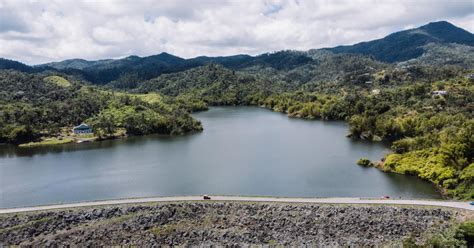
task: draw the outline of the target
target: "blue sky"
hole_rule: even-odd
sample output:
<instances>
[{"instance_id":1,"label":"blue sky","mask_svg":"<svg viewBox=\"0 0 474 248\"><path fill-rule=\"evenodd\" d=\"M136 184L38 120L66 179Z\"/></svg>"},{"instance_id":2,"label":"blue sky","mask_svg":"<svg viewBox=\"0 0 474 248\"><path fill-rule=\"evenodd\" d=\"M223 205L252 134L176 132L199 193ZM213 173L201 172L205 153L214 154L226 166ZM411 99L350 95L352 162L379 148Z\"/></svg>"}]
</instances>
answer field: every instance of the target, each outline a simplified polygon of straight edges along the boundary
<instances>
[{"instance_id":1,"label":"blue sky","mask_svg":"<svg viewBox=\"0 0 474 248\"><path fill-rule=\"evenodd\" d=\"M118 58L130 55L145 56L165 52L188 58L201 55L257 54L286 49L304 50L359 42L383 37L389 33L422 25L431 21L446 20L469 31L474 33L474 1L454 0L450 1L432 0L307 0L225 0L221 1L215 0L87 0L0 0L0 56L32 64L75 58L91 59Z\"/></svg>"}]
</instances>

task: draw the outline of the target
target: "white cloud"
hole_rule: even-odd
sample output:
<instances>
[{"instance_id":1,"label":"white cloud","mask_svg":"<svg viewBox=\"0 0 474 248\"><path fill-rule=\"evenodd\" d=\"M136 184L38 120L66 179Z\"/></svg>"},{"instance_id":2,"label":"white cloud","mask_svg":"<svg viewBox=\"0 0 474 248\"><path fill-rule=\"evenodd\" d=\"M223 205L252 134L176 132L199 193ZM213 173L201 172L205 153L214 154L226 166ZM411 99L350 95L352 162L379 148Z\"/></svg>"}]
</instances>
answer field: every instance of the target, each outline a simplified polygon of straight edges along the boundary
<instances>
[{"instance_id":1,"label":"white cloud","mask_svg":"<svg viewBox=\"0 0 474 248\"><path fill-rule=\"evenodd\" d=\"M165 52L184 57L192 57L202 55L227 55L245 53L254 54L285 49L297 49L302 50L353 43L382 37L394 31L419 26L431 21L448 20L461 27L473 32L474 7L471 0L455 0L451 1L431 0L384 0L229 0L225 1L211 0L140 0L135 1L119 0L0 0L0 57L10 58L33 64L72 58L98 59L127 56L133 54L143 56Z\"/></svg>"}]
</instances>

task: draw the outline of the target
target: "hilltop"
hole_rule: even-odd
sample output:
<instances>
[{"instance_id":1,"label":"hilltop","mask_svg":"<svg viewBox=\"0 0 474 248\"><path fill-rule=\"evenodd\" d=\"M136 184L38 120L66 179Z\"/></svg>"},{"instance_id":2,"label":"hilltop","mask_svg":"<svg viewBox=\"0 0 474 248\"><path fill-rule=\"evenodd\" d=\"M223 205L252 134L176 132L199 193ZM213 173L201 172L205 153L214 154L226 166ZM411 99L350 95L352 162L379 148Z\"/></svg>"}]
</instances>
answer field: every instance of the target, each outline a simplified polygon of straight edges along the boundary
<instances>
[{"instance_id":1,"label":"hilltop","mask_svg":"<svg viewBox=\"0 0 474 248\"><path fill-rule=\"evenodd\" d=\"M445 21L433 22L417 28L402 31L391 34L381 39L366 42L362 42L354 45L346 46L340 46L326 50L336 53L351 53L369 55L378 60L391 63L405 61L419 57L426 52L428 44L432 45L460 44L458 45L474 46L474 34L455 26L448 22Z\"/></svg>"}]
</instances>

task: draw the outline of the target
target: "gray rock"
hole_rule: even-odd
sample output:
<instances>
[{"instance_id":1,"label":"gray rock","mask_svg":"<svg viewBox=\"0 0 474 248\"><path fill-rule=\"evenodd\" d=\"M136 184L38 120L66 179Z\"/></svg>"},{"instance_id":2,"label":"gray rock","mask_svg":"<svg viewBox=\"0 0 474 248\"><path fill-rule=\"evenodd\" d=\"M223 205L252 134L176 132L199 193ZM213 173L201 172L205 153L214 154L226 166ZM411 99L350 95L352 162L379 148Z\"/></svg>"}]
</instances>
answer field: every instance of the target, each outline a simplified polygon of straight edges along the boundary
<instances>
[{"instance_id":1,"label":"gray rock","mask_svg":"<svg viewBox=\"0 0 474 248\"><path fill-rule=\"evenodd\" d=\"M249 204L220 202L165 203L153 205L128 205L108 207L94 207L22 214L0 215L0 246L14 245L31 246L78 246L131 245L151 247L158 246L245 246L275 244L290 246L379 246L388 242L401 240L410 235L422 241L426 230L448 228L459 213L450 210L384 206L349 206L306 204L260 203Z\"/></svg>"}]
</instances>

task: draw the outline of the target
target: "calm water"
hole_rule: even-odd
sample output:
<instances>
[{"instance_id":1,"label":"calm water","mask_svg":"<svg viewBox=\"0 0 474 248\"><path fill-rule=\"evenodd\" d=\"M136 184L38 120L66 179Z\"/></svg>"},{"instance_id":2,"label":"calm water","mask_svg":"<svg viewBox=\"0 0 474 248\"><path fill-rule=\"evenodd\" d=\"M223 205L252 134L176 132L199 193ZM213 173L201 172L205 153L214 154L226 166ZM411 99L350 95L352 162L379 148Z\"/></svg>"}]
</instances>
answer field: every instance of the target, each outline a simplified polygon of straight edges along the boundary
<instances>
[{"instance_id":1,"label":"calm water","mask_svg":"<svg viewBox=\"0 0 474 248\"><path fill-rule=\"evenodd\" d=\"M389 150L381 144L357 141L346 138L347 126L342 122L308 121L288 118L282 114L254 107L219 107L194 115L203 122L205 131L197 134L175 137L151 136L82 144L73 144L33 149L23 149L0 145L0 207L8 207L130 197L209 194L325 197L330 196L377 197L383 195L410 198L439 198L438 194L431 185L414 177L383 173L373 168L363 168L354 164L359 157L368 157L375 160L380 158Z\"/></svg>"}]
</instances>

